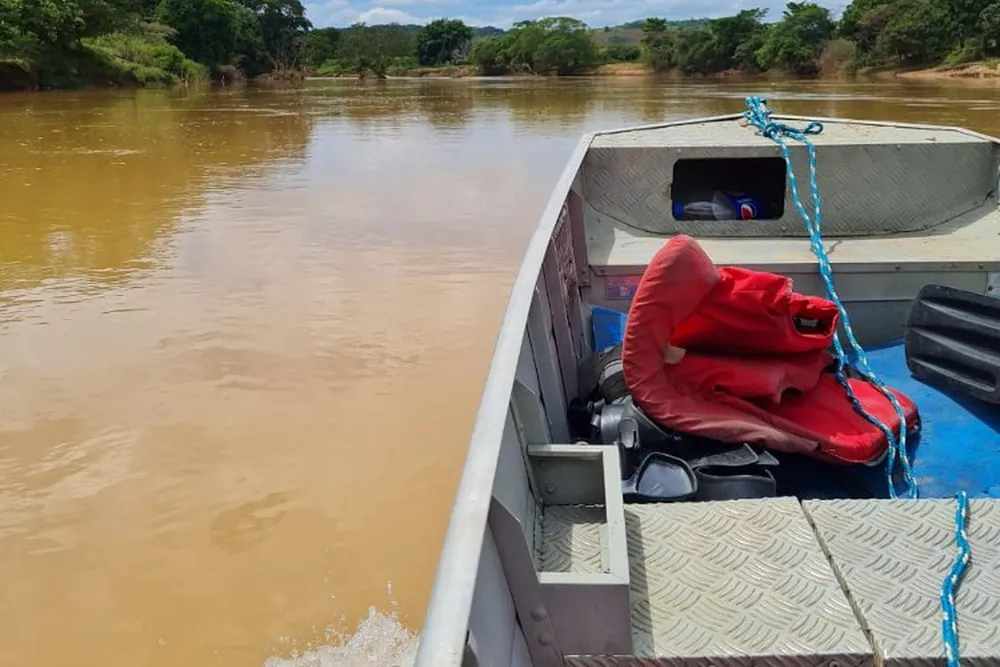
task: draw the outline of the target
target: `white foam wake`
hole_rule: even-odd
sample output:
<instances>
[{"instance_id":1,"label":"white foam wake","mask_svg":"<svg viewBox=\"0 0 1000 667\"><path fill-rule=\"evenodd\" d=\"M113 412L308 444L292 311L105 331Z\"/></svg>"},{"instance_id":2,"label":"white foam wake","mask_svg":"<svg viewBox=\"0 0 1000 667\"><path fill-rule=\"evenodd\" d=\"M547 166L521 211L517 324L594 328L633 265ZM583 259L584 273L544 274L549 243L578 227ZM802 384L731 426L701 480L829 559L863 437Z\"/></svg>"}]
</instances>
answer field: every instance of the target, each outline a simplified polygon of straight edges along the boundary
<instances>
[{"instance_id":1,"label":"white foam wake","mask_svg":"<svg viewBox=\"0 0 1000 667\"><path fill-rule=\"evenodd\" d=\"M291 656L286 658L272 657L265 661L263 667L412 667L417 647L417 637L400 623L396 612L384 613L373 607L369 608L368 616L360 622L354 632L348 635L333 635L329 645L303 652L293 651Z\"/></svg>"}]
</instances>

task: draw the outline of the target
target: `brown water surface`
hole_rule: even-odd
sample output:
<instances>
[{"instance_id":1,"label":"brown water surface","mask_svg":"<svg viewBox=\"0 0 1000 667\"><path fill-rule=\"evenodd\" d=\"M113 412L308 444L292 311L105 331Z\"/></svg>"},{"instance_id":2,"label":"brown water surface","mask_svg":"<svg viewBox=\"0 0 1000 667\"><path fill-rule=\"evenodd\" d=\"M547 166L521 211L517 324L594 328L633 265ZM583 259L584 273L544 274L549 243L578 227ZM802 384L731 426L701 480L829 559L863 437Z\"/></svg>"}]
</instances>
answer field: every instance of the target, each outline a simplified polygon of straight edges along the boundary
<instances>
[{"instance_id":1,"label":"brown water surface","mask_svg":"<svg viewBox=\"0 0 1000 667\"><path fill-rule=\"evenodd\" d=\"M582 133L601 128L741 110L743 95L762 91L781 112L957 124L1000 135L1000 88L954 84L666 84L644 79L560 81L473 81L309 82L296 89L68 93L0 96L0 647L0 665L97 666L254 665L350 634L372 607L397 611L403 627L419 628L480 391L509 288L526 241L569 153ZM409 640L394 620L375 614L376 639L327 655L329 664L388 664L387 637Z\"/></svg>"}]
</instances>

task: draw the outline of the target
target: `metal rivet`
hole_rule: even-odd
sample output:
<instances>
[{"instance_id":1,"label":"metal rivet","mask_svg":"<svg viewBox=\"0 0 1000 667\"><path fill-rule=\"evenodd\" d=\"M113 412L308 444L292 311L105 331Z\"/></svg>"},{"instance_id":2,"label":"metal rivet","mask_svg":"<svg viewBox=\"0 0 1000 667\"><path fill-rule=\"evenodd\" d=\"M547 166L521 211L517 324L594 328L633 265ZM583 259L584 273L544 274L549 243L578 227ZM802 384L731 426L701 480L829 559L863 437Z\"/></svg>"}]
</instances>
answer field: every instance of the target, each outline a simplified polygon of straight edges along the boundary
<instances>
[{"instance_id":1,"label":"metal rivet","mask_svg":"<svg viewBox=\"0 0 1000 667\"><path fill-rule=\"evenodd\" d=\"M538 643L542 645L547 645L551 644L554 640L552 633L547 631L543 631L538 634Z\"/></svg>"},{"instance_id":2,"label":"metal rivet","mask_svg":"<svg viewBox=\"0 0 1000 667\"><path fill-rule=\"evenodd\" d=\"M543 606L539 604L531 610L531 617L536 621L544 621L547 617L547 611Z\"/></svg>"}]
</instances>

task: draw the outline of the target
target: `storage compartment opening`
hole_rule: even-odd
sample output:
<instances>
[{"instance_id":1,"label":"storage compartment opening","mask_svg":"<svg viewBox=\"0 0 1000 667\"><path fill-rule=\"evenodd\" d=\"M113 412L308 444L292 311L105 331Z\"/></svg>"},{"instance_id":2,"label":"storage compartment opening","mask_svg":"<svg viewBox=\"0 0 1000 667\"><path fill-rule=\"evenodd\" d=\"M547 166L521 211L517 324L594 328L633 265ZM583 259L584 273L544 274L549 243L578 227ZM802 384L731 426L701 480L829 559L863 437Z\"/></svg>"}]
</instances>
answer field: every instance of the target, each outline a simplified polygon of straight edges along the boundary
<instances>
[{"instance_id":1,"label":"storage compartment opening","mask_svg":"<svg viewBox=\"0 0 1000 667\"><path fill-rule=\"evenodd\" d=\"M678 160L674 165L671 188L672 212L675 220L775 220L784 215L786 167L783 157L766 157L761 158L715 158Z\"/></svg>"}]
</instances>

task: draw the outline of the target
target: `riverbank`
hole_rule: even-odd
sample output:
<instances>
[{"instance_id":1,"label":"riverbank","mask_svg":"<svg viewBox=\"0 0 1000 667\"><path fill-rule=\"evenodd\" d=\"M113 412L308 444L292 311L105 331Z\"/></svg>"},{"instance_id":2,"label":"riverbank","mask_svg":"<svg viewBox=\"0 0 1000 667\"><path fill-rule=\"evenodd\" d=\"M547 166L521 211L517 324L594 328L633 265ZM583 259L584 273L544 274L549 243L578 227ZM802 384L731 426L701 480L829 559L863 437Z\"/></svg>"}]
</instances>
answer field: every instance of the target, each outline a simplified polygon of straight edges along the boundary
<instances>
[{"instance_id":1,"label":"riverbank","mask_svg":"<svg viewBox=\"0 0 1000 667\"><path fill-rule=\"evenodd\" d=\"M170 86L209 79L209 69L185 56L181 51L164 40L153 39L133 34L111 33L96 37L83 39L78 45L46 53L40 57L12 57L0 59L0 92L32 90Z\"/></svg>"},{"instance_id":2,"label":"riverbank","mask_svg":"<svg viewBox=\"0 0 1000 667\"><path fill-rule=\"evenodd\" d=\"M210 73L204 66L190 60L169 44L157 44L121 35L108 35L85 42L79 51L38 63L16 58L0 60L0 92L30 90L135 87L161 87L195 83L210 80ZM1000 80L1000 61L984 61L957 66L910 70L862 70L852 76L864 78L917 80L953 80L979 82ZM791 77L778 73L749 74L739 71L727 71L704 75L687 75L675 70L657 72L642 62L618 62L604 64L580 75L602 77L657 77L682 80L727 79L738 78L784 80ZM420 67L390 70L386 79L453 79L483 76L475 66L450 65L439 67ZM252 79L257 84L282 84L300 81L306 78L358 78L356 73L326 71L288 70L269 73ZM553 76L524 72L505 76L520 78L556 78ZM239 73L220 72L224 83L232 83L242 79ZM822 74L816 78L854 78L838 72Z\"/></svg>"},{"instance_id":3,"label":"riverbank","mask_svg":"<svg viewBox=\"0 0 1000 667\"><path fill-rule=\"evenodd\" d=\"M996 81L1000 80L1000 61L994 60L990 61L977 62L951 67L942 67L911 71L895 72L891 75L897 78L915 80L989 80Z\"/></svg>"},{"instance_id":4,"label":"riverbank","mask_svg":"<svg viewBox=\"0 0 1000 667\"><path fill-rule=\"evenodd\" d=\"M470 65L462 66L453 65L438 67L390 68L386 75L386 79L403 78L461 78L485 76L475 67ZM576 76L638 77L645 76L680 76L677 72L658 73L644 63L636 62L619 62L603 64ZM357 73L325 70L321 69L310 74L310 78L358 78ZM529 72L516 72L511 74L501 75L505 78L560 78L556 75L540 74Z\"/></svg>"},{"instance_id":5,"label":"riverbank","mask_svg":"<svg viewBox=\"0 0 1000 667\"><path fill-rule=\"evenodd\" d=\"M969 63L957 66L944 66L914 70L887 69L883 70L861 70L854 74L846 74L842 64L833 71L822 71L816 76L800 78L807 79L839 79L864 78L918 80L954 80L977 81L1000 80L1000 60ZM778 81L798 78L778 71L753 74L737 70L730 70L702 75L685 74L676 69L658 73L642 62L617 62L603 64L579 76L616 77L657 77L680 80L765 79ZM483 75L473 66L448 66L438 68L428 67L404 69L392 72L385 78L462 78ZM508 77L531 77L554 78L554 76L524 72L506 75ZM317 78L355 78L355 74L340 73L333 75L314 74Z\"/></svg>"}]
</instances>

